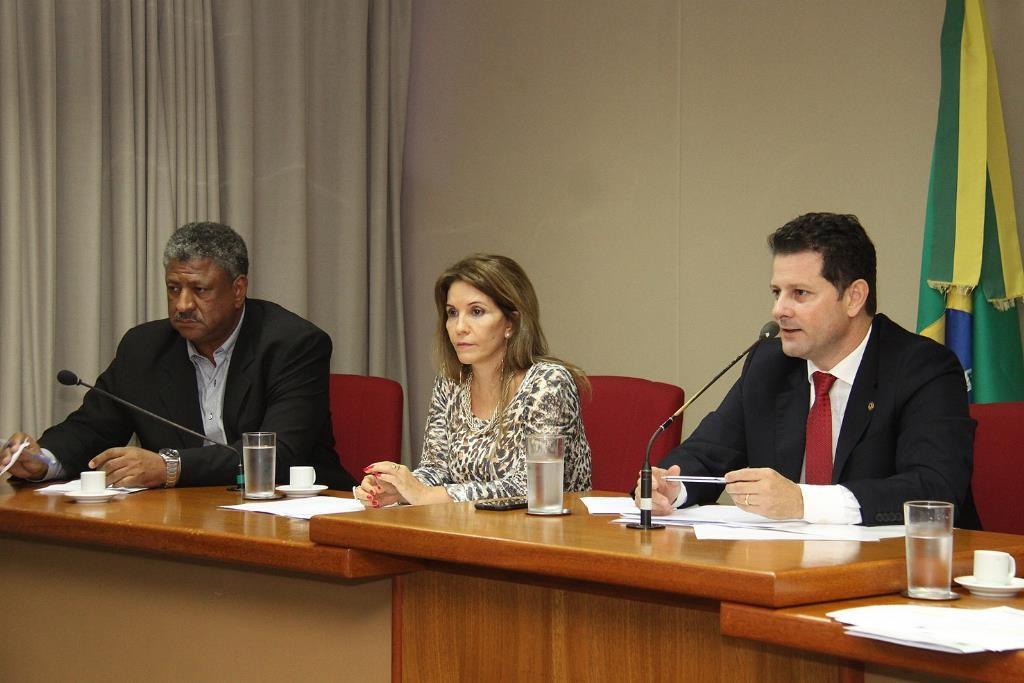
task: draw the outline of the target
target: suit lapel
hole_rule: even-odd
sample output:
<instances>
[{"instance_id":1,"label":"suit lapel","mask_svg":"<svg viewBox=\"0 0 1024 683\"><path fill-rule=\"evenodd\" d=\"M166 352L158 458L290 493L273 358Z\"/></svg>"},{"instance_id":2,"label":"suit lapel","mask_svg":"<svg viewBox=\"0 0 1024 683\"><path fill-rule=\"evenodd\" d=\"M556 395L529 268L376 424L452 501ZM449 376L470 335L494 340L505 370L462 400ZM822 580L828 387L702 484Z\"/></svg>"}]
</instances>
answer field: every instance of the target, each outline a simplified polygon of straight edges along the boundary
<instances>
[{"instance_id":1,"label":"suit lapel","mask_svg":"<svg viewBox=\"0 0 1024 683\"><path fill-rule=\"evenodd\" d=\"M256 337L263 320L262 312L253 300L247 300L243 322L231 357L224 397L223 416L225 435L229 443L240 438L239 424L243 408L246 404L251 387L250 368L255 358Z\"/></svg>"},{"instance_id":2,"label":"suit lapel","mask_svg":"<svg viewBox=\"0 0 1024 683\"><path fill-rule=\"evenodd\" d=\"M874 319L869 339L848 400L838 441L833 466L833 484L838 483L843 469L855 445L859 442L871 420L874 410L878 383L879 339L887 319L879 313Z\"/></svg>"},{"instance_id":3,"label":"suit lapel","mask_svg":"<svg viewBox=\"0 0 1024 683\"><path fill-rule=\"evenodd\" d=\"M804 457L806 422L809 405L809 390L806 378L806 362L797 362L787 377L787 385L778 395L776 401L776 457L781 469L780 473L792 481L799 481Z\"/></svg>"}]
</instances>

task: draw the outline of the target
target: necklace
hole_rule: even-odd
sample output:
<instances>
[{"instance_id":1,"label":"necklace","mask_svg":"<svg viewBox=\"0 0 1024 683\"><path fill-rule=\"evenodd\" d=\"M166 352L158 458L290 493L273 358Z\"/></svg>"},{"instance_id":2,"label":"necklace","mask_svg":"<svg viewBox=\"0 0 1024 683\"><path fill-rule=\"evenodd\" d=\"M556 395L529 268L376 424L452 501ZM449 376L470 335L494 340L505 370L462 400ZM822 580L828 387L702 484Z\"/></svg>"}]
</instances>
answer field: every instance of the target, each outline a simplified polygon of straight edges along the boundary
<instances>
[{"instance_id":1,"label":"necklace","mask_svg":"<svg viewBox=\"0 0 1024 683\"><path fill-rule=\"evenodd\" d=\"M478 418L472 411L471 385L472 379L472 375L470 375L465 382L461 397L460 406L463 413L466 418L468 428L471 434L475 436L483 434L491 430L498 420L497 404L489 419Z\"/></svg>"}]
</instances>

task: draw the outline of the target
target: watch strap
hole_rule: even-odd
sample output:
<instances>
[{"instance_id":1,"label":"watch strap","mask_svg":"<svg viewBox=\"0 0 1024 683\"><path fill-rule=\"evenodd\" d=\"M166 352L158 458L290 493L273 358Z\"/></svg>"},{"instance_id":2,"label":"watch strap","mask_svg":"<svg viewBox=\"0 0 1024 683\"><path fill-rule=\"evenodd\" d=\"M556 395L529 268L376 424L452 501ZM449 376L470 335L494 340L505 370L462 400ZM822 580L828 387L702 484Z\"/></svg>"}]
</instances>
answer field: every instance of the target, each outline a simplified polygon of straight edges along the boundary
<instances>
[{"instance_id":1,"label":"watch strap","mask_svg":"<svg viewBox=\"0 0 1024 683\"><path fill-rule=\"evenodd\" d=\"M160 450L158 454L164 461L166 469L166 479L164 485L165 488L175 487L180 477L180 456L178 451L174 449L166 448Z\"/></svg>"}]
</instances>

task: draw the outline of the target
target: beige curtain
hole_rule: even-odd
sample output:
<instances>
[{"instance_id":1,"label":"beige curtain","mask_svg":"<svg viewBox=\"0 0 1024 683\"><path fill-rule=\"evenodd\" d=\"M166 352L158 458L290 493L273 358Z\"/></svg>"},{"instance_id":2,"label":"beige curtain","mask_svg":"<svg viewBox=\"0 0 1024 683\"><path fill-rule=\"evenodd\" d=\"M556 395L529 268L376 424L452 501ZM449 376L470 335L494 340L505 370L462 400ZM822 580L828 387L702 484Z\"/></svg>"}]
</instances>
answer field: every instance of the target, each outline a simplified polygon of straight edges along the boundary
<instances>
[{"instance_id":1,"label":"beige curtain","mask_svg":"<svg viewBox=\"0 0 1024 683\"><path fill-rule=\"evenodd\" d=\"M226 0L214 4L214 23L218 54L218 101L223 133L222 157L224 218L248 240L252 254L251 289L307 316L330 332L335 344L334 371L405 377L401 316L399 213L410 24L409 0L386 2L329 0L301 2Z\"/></svg>"},{"instance_id":2,"label":"beige curtain","mask_svg":"<svg viewBox=\"0 0 1024 683\"><path fill-rule=\"evenodd\" d=\"M163 315L161 247L176 224L219 213L217 136L212 98L215 91L210 4L201 0L80 2L76 1L0 0L0 246L3 256L0 311L11 323L4 323L0 343L0 429L40 431L81 402L81 391L56 386L54 372L64 366L92 379L109 363L119 337L134 324Z\"/></svg>"},{"instance_id":3,"label":"beige curtain","mask_svg":"<svg viewBox=\"0 0 1024 683\"><path fill-rule=\"evenodd\" d=\"M307 2L221 0L213 8L217 61L218 105L221 127L222 200L224 219L245 237L251 256L250 290L254 296L274 300L312 320L331 335L334 342L333 371L391 377L406 386L399 213L412 9L408 0L311 0ZM408 425L403 442L408 453Z\"/></svg>"},{"instance_id":4,"label":"beige curtain","mask_svg":"<svg viewBox=\"0 0 1024 683\"><path fill-rule=\"evenodd\" d=\"M251 1L247 0L70 0L63 2L0 0L0 246L5 264L0 270L0 430L26 429L37 433L78 405L81 393L55 385L54 372L64 366L92 379L106 366L121 335L135 323L164 316L161 250L172 228L190 220L224 220L244 235L251 253L251 295L274 300L321 325L334 339L333 371L383 375L405 383L399 226L399 207L411 12L408 0Z\"/></svg>"}]
</instances>

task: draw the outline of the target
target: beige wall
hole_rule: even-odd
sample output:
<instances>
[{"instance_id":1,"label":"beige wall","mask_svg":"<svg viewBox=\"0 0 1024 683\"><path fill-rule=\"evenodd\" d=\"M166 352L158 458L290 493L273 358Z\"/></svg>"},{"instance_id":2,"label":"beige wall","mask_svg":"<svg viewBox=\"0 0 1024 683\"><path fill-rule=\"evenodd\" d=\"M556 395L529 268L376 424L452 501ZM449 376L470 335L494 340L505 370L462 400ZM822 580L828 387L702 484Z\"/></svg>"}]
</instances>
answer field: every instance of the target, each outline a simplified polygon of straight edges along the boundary
<instances>
[{"instance_id":1,"label":"beige wall","mask_svg":"<svg viewBox=\"0 0 1024 683\"><path fill-rule=\"evenodd\" d=\"M552 352L579 363L591 374L626 374L673 382L693 392L746 345L769 315L767 233L796 214L817 209L858 213L878 246L880 308L906 327L915 323L922 227L938 95L938 37L944 5L940 0L811 1L669 0L418 0L414 5L412 72L403 202L406 309L414 454L418 454L433 368L430 350L434 321L431 285L441 269L473 250L499 252L520 260L537 288ZM1019 197L1024 183L1024 48L1014 36L1024 24L1024 2L988 0ZM719 400L739 372L735 369L693 407L685 422L687 433Z\"/></svg>"}]
</instances>

